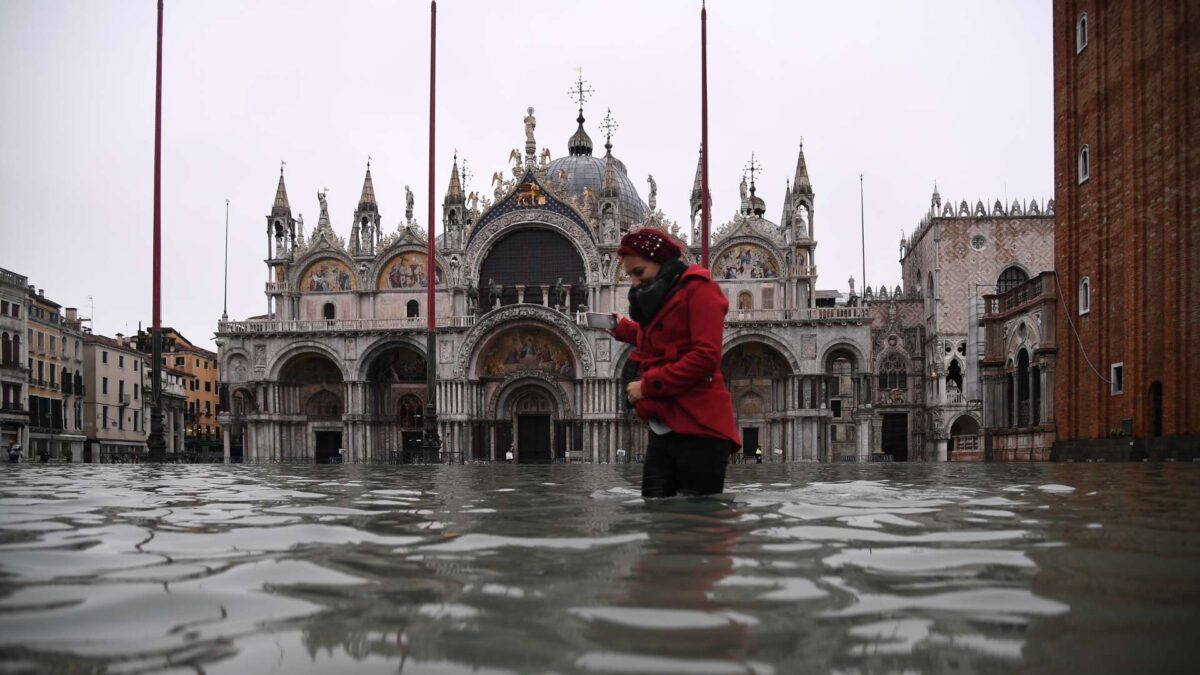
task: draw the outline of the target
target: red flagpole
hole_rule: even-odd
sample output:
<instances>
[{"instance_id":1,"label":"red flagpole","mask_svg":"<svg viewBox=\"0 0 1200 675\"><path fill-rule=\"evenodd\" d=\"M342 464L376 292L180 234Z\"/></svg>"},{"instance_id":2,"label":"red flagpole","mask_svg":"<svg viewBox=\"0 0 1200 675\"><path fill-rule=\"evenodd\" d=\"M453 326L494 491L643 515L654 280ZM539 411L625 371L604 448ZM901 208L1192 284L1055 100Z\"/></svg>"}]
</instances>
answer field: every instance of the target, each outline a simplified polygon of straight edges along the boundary
<instances>
[{"instance_id":1,"label":"red flagpole","mask_svg":"<svg viewBox=\"0 0 1200 675\"><path fill-rule=\"evenodd\" d=\"M147 444L148 459L152 462L164 462L166 445L163 435L163 420L161 402L162 335L161 328L161 156L163 17L164 11L163 0L157 1L156 97L155 102L155 118L153 196L153 242L152 319L151 342L152 361L151 366L151 406Z\"/></svg>"},{"instance_id":2,"label":"red flagpole","mask_svg":"<svg viewBox=\"0 0 1200 675\"><path fill-rule=\"evenodd\" d=\"M427 222L428 232L427 241L427 329L432 333L436 328L435 284L436 280L434 211L435 157L436 43L436 15L437 7L436 0L431 0L431 42L429 120L429 156L427 202Z\"/></svg>"},{"instance_id":3,"label":"red flagpole","mask_svg":"<svg viewBox=\"0 0 1200 675\"><path fill-rule=\"evenodd\" d=\"M707 81L706 19L706 9L705 4L702 0L701 23L701 48L702 112L702 206L702 265L707 269L709 265L709 229L710 225L708 179L708 164L710 155L708 141Z\"/></svg>"},{"instance_id":4,"label":"red flagpole","mask_svg":"<svg viewBox=\"0 0 1200 675\"><path fill-rule=\"evenodd\" d=\"M161 272L161 190L160 186L161 146L162 57L163 31L163 0L158 0L157 27L156 91L155 112L153 211L153 294L152 329L157 333L161 327L161 299L160 294Z\"/></svg>"},{"instance_id":5,"label":"red flagpole","mask_svg":"<svg viewBox=\"0 0 1200 675\"><path fill-rule=\"evenodd\" d=\"M436 299L435 295L436 283L434 201L435 167L436 61L436 0L431 0L430 86L429 111L429 157L427 195L427 274L426 278L427 292L427 325L426 358L427 399L422 448L425 462L441 459L441 442L437 427L437 376Z\"/></svg>"}]
</instances>

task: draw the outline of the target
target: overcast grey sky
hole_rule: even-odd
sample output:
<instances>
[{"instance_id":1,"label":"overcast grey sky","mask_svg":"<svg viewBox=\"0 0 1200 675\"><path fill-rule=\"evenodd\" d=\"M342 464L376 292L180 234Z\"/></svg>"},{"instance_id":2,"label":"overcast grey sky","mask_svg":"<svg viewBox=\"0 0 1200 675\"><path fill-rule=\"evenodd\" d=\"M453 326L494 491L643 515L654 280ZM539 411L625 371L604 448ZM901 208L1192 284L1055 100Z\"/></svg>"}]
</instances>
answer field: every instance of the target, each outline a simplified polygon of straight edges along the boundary
<instances>
[{"instance_id":1,"label":"overcast grey sky","mask_svg":"<svg viewBox=\"0 0 1200 675\"><path fill-rule=\"evenodd\" d=\"M859 173L865 174L868 284L899 282L898 241L924 215L935 178L944 198L969 202L1053 197L1051 7L1047 0L880 2L713 0L709 5L710 165L715 227L728 220L738 203L737 183L752 151L763 167L758 190L775 222L802 136L815 194L819 287L843 289L860 273ZM347 236L369 154L381 212L390 231L403 219L405 184L415 191L419 221L426 222L429 3L376 0L167 0L165 23L163 169L164 322L209 348L221 309L225 198L230 199L229 313L233 319L264 313L265 225L282 159L294 214L304 213L308 232L317 224L317 189L327 188L334 228ZM155 1L2 0L0 9L0 266L25 274L52 299L87 312L92 295L97 333L131 332L150 319ZM595 92L585 111L588 131L600 147L599 122L609 106L620 126L612 142L645 199L647 173L657 178L659 207L685 227L700 134L699 0L567 2L441 0L438 19L437 219L455 147L471 161L474 189L488 190L488 178L522 142L525 107L536 107L538 145L561 157L575 125L575 107L567 94L579 66Z\"/></svg>"}]
</instances>

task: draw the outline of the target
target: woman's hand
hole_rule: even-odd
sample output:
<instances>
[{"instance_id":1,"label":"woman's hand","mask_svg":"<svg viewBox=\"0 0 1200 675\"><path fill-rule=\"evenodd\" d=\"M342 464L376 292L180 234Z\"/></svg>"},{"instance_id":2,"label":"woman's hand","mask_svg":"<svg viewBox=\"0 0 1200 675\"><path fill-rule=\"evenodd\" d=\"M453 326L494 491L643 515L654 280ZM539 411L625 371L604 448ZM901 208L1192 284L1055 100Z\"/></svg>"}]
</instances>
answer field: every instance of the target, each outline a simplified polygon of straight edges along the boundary
<instances>
[{"instance_id":1,"label":"woman's hand","mask_svg":"<svg viewBox=\"0 0 1200 675\"><path fill-rule=\"evenodd\" d=\"M616 328L620 323L622 318L617 312L612 312L611 315L614 320L613 329L607 329L605 332L615 337Z\"/></svg>"},{"instance_id":2,"label":"woman's hand","mask_svg":"<svg viewBox=\"0 0 1200 675\"><path fill-rule=\"evenodd\" d=\"M642 392L642 384L640 380L631 382L627 386L627 398L631 404L635 404L644 398Z\"/></svg>"}]
</instances>

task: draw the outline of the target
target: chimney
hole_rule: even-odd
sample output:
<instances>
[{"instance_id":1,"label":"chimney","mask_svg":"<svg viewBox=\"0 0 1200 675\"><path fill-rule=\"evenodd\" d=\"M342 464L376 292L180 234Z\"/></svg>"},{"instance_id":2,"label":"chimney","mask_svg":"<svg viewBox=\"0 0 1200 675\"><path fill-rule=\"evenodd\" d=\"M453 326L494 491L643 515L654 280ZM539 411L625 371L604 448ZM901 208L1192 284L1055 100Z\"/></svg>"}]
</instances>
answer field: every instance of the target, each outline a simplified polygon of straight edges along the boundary
<instances>
[{"instance_id":1,"label":"chimney","mask_svg":"<svg viewBox=\"0 0 1200 675\"><path fill-rule=\"evenodd\" d=\"M44 298L44 289L38 289L38 296Z\"/></svg>"},{"instance_id":2,"label":"chimney","mask_svg":"<svg viewBox=\"0 0 1200 675\"><path fill-rule=\"evenodd\" d=\"M77 312L77 308L65 308L65 312L66 320L70 322L76 322L78 319Z\"/></svg>"}]
</instances>

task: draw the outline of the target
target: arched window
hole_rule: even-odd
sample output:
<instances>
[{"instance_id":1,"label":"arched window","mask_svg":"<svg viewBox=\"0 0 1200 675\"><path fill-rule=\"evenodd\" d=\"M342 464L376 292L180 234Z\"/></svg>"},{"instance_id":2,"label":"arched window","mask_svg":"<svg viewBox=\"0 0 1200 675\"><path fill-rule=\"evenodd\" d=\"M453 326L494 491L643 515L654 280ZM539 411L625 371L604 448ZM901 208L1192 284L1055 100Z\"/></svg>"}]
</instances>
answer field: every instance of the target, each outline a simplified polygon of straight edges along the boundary
<instances>
[{"instance_id":1,"label":"arched window","mask_svg":"<svg viewBox=\"0 0 1200 675\"><path fill-rule=\"evenodd\" d=\"M7 332L4 332L0 338L0 362L7 365L13 360L11 354L11 341Z\"/></svg>"},{"instance_id":2,"label":"arched window","mask_svg":"<svg viewBox=\"0 0 1200 675\"><path fill-rule=\"evenodd\" d=\"M407 318L415 318L420 316L420 307L417 300L411 300L406 303Z\"/></svg>"},{"instance_id":3,"label":"arched window","mask_svg":"<svg viewBox=\"0 0 1200 675\"><path fill-rule=\"evenodd\" d=\"M480 307L491 309L498 300L502 306L521 302L517 287L544 286L553 290L561 281L562 287L571 289L565 301L551 290L550 305L566 304L573 309L588 302L588 291L586 287L586 266L578 250L570 239L552 231L540 229L522 229L505 236L492 247L480 268L478 292Z\"/></svg>"},{"instance_id":4,"label":"arched window","mask_svg":"<svg viewBox=\"0 0 1200 675\"><path fill-rule=\"evenodd\" d=\"M420 399L416 396L412 394L405 394L397 401L397 414L402 428L421 428L423 425L423 405Z\"/></svg>"},{"instance_id":5,"label":"arched window","mask_svg":"<svg viewBox=\"0 0 1200 675\"><path fill-rule=\"evenodd\" d=\"M885 359L881 365L879 370L878 381L879 391L892 390L907 390L907 374L903 360L898 355L894 354Z\"/></svg>"},{"instance_id":6,"label":"arched window","mask_svg":"<svg viewBox=\"0 0 1200 675\"><path fill-rule=\"evenodd\" d=\"M738 294L737 310L753 310L753 296L748 292L742 292Z\"/></svg>"},{"instance_id":7,"label":"arched window","mask_svg":"<svg viewBox=\"0 0 1200 675\"><path fill-rule=\"evenodd\" d=\"M61 376L60 381L63 393L72 393L72 382L70 373L64 366L61 370Z\"/></svg>"},{"instance_id":8,"label":"arched window","mask_svg":"<svg viewBox=\"0 0 1200 675\"><path fill-rule=\"evenodd\" d=\"M1091 293L1090 284L1090 278L1085 276L1081 280L1079 285L1078 306L1078 313L1082 315L1090 312L1090 297Z\"/></svg>"},{"instance_id":9,"label":"arched window","mask_svg":"<svg viewBox=\"0 0 1200 675\"><path fill-rule=\"evenodd\" d=\"M1085 144L1079 151L1078 160L1078 182L1082 183L1088 180L1090 176L1090 151L1089 146Z\"/></svg>"},{"instance_id":10,"label":"arched window","mask_svg":"<svg viewBox=\"0 0 1200 675\"><path fill-rule=\"evenodd\" d=\"M10 357L12 362L19 364L21 360L21 337L19 333L14 333L12 337L12 342L10 350Z\"/></svg>"},{"instance_id":11,"label":"arched window","mask_svg":"<svg viewBox=\"0 0 1200 675\"><path fill-rule=\"evenodd\" d=\"M309 418L329 420L340 419L342 415L342 407L340 398L332 392L325 390L317 392L311 396L306 405L306 413Z\"/></svg>"},{"instance_id":12,"label":"arched window","mask_svg":"<svg viewBox=\"0 0 1200 675\"><path fill-rule=\"evenodd\" d=\"M1030 358L1027 350L1021 349L1018 353L1016 375L1016 380L1018 415L1017 426L1023 427L1029 426L1031 417L1030 405L1031 391L1029 374Z\"/></svg>"},{"instance_id":13,"label":"arched window","mask_svg":"<svg viewBox=\"0 0 1200 675\"><path fill-rule=\"evenodd\" d=\"M997 281L997 285L998 293L1002 294L1028 281L1028 274L1020 267L1014 265L1007 268L1002 272Z\"/></svg>"},{"instance_id":14,"label":"arched window","mask_svg":"<svg viewBox=\"0 0 1200 675\"><path fill-rule=\"evenodd\" d=\"M934 282L932 272L929 272L927 276L927 284L925 288L926 308L927 316L931 316L934 314L935 306Z\"/></svg>"},{"instance_id":15,"label":"arched window","mask_svg":"<svg viewBox=\"0 0 1200 675\"><path fill-rule=\"evenodd\" d=\"M1085 12L1080 15L1076 25L1076 43L1077 53L1082 52L1087 45L1088 41L1088 32L1087 13Z\"/></svg>"},{"instance_id":16,"label":"arched window","mask_svg":"<svg viewBox=\"0 0 1200 675\"><path fill-rule=\"evenodd\" d=\"M326 320L331 320L335 319L336 313L336 309L334 303L325 303L323 307L323 315Z\"/></svg>"},{"instance_id":17,"label":"arched window","mask_svg":"<svg viewBox=\"0 0 1200 675\"><path fill-rule=\"evenodd\" d=\"M948 394L961 397L962 393L963 383L962 368L958 359L953 359L951 362L947 372L947 390Z\"/></svg>"}]
</instances>

